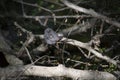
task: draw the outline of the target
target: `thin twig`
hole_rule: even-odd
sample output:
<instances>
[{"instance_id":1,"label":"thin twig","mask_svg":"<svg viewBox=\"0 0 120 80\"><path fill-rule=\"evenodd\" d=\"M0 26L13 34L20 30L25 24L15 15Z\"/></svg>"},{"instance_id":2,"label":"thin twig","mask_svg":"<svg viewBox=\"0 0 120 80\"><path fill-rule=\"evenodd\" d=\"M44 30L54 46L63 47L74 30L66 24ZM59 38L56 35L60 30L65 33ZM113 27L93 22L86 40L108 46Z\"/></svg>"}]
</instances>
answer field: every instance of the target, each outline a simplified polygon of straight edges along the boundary
<instances>
[{"instance_id":1,"label":"thin twig","mask_svg":"<svg viewBox=\"0 0 120 80\"><path fill-rule=\"evenodd\" d=\"M31 62L32 64L33 62L32 58L27 48L25 46L25 49L29 58Z\"/></svg>"},{"instance_id":2,"label":"thin twig","mask_svg":"<svg viewBox=\"0 0 120 80\"><path fill-rule=\"evenodd\" d=\"M91 9L87 9L76 5L66 0L61 0L64 4L70 8L71 8L80 12L82 12L86 14L92 15L92 16L97 18L100 19L104 20L104 21L117 27L120 28L120 23L116 21L114 21L107 17L103 15L98 13Z\"/></svg>"},{"instance_id":3,"label":"thin twig","mask_svg":"<svg viewBox=\"0 0 120 80\"><path fill-rule=\"evenodd\" d=\"M40 19L53 18L61 19L64 18L77 18L75 19L82 17L92 17L89 15L68 15L56 16L52 17L54 16L30 16L26 15L22 17L25 18L38 19L39 18Z\"/></svg>"},{"instance_id":4,"label":"thin twig","mask_svg":"<svg viewBox=\"0 0 120 80\"><path fill-rule=\"evenodd\" d=\"M48 9L43 7L36 4L33 4L21 1L17 0L13 0L16 2L27 5L35 7L40 8L44 10L53 14L53 12L52 11Z\"/></svg>"}]
</instances>

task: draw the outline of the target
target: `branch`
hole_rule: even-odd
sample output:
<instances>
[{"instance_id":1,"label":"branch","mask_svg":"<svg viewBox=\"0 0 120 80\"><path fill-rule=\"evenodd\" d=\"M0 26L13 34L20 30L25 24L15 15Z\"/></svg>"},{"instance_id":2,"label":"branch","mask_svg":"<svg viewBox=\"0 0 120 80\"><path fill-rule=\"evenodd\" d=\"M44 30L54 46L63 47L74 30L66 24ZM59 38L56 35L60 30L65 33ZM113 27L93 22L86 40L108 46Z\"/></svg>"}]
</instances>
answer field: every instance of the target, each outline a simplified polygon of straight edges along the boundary
<instances>
[{"instance_id":1,"label":"branch","mask_svg":"<svg viewBox=\"0 0 120 80\"><path fill-rule=\"evenodd\" d=\"M119 28L120 28L120 23L116 21L113 21L109 18L103 15L98 13L91 9L87 9L76 5L67 1L68 0L61 0L64 4L70 8L71 8L80 12L82 12L86 14L92 15L92 16L97 18L100 19L104 20L105 21L110 24L111 24Z\"/></svg>"},{"instance_id":2,"label":"branch","mask_svg":"<svg viewBox=\"0 0 120 80\"><path fill-rule=\"evenodd\" d=\"M62 76L71 78L76 79L83 80L87 79L85 80L116 80L116 77L113 75L107 72L92 71L82 70L75 69L71 68L66 68L65 66L61 65L59 65L55 67L51 67L37 66L31 65L27 65L25 66L12 66L2 69L4 68L0 68L0 77L4 77L2 76L9 77L7 76L11 77L10 76L18 75L18 77L21 75L33 76L37 76L50 77L54 77L58 76L56 77L60 76L60 77Z\"/></svg>"},{"instance_id":3,"label":"branch","mask_svg":"<svg viewBox=\"0 0 120 80\"><path fill-rule=\"evenodd\" d=\"M100 53L96 51L92 48L89 46L89 43L85 43L72 39L63 38L61 41L65 41L68 45L69 44L79 47L86 49L92 53L99 58L107 61L108 62L109 62L119 67L120 67L120 65L117 64L117 61L114 60L109 58L110 57L108 57L104 55L104 56Z\"/></svg>"},{"instance_id":4,"label":"branch","mask_svg":"<svg viewBox=\"0 0 120 80\"><path fill-rule=\"evenodd\" d=\"M70 36L71 35L73 35L83 32L85 32L89 29L93 27L94 24L95 26L96 19L92 18L94 19L90 19L90 21L87 21L82 24L76 24L71 27L64 29L59 33L61 33L65 35L66 36L68 36L68 33L71 32Z\"/></svg>"},{"instance_id":5,"label":"branch","mask_svg":"<svg viewBox=\"0 0 120 80\"><path fill-rule=\"evenodd\" d=\"M92 17L88 15L89 16L85 15L68 15L58 16L54 15L56 16L31 16L25 15L22 17L26 18L37 19L42 19L55 18L59 19L64 18L74 18L87 17Z\"/></svg>"},{"instance_id":6,"label":"branch","mask_svg":"<svg viewBox=\"0 0 120 80\"><path fill-rule=\"evenodd\" d=\"M9 64L10 65L14 66L17 65L23 65L24 64L22 60L21 60L15 56L13 55L5 54L5 57L7 61Z\"/></svg>"}]
</instances>

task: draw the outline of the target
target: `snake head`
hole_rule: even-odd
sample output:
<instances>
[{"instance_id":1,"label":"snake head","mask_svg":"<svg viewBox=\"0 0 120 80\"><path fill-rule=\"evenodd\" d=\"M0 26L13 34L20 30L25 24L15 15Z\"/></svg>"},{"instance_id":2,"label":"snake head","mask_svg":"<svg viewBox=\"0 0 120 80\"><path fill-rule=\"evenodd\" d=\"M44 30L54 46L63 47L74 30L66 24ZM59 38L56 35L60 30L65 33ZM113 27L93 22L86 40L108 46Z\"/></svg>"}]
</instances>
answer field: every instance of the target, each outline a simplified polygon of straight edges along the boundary
<instances>
[{"instance_id":1,"label":"snake head","mask_svg":"<svg viewBox=\"0 0 120 80\"><path fill-rule=\"evenodd\" d=\"M50 28L46 28L48 29L45 29L44 34L44 38L46 43L50 45L54 45L56 42L60 40L60 38L57 33Z\"/></svg>"}]
</instances>

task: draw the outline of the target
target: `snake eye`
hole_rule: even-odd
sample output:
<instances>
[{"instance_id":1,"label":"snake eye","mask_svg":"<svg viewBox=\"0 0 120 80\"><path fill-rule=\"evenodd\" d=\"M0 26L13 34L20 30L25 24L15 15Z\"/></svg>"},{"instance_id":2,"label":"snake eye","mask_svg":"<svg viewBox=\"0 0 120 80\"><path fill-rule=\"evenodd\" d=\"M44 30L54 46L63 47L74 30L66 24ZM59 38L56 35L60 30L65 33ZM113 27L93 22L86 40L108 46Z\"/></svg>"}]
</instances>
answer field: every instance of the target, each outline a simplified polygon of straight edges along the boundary
<instances>
[{"instance_id":1,"label":"snake eye","mask_svg":"<svg viewBox=\"0 0 120 80\"><path fill-rule=\"evenodd\" d=\"M50 34L50 38L53 38L52 34L51 36Z\"/></svg>"}]
</instances>

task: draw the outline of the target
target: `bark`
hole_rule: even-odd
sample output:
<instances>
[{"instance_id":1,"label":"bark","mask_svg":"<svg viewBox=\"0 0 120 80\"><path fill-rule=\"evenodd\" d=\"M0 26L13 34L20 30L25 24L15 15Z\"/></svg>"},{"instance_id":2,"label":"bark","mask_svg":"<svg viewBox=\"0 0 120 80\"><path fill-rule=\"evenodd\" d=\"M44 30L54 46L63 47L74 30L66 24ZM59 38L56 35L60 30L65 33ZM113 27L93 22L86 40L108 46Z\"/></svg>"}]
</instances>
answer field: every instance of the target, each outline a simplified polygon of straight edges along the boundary
<instances>
[{"instance_id":1,"label":"bark","mask_svg":"<svg viewBox=\"0 0 120 80\"><path fill-rule=\"evenodd\" d=\"M82 70L75 69L71 68L67 68L64 66L60 64L61 65L59 65L55 67L49 67L41 66L29 65L21 66L23 65L19 66L10 66L6 68L0 68L0 77L4 77L2 76L6 77L15 76L19 77L18 76L20 77L20 75L35 76L50 77L60 77L62 76L71 78L81 80L85 80L83 79L90 80L116 80L116 77L113 75L107 72L94 71Z\"/></svg>"}]
</instances>

